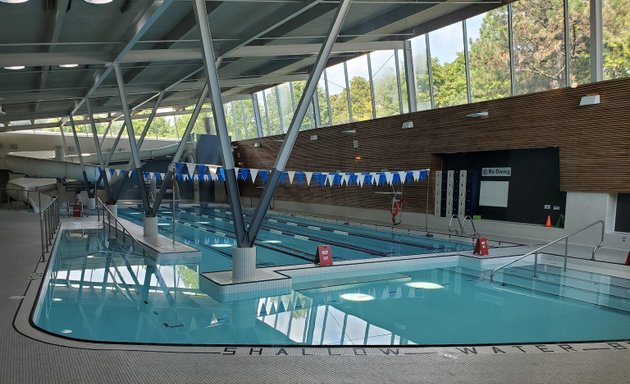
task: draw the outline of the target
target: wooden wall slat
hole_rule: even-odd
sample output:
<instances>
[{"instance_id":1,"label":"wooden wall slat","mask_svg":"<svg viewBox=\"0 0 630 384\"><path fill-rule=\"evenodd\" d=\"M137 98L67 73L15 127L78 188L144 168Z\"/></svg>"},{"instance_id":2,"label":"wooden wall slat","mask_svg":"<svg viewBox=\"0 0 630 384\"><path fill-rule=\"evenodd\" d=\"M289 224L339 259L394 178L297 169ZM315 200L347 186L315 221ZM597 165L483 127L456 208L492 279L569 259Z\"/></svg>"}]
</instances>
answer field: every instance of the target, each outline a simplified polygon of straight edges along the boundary
<instances>
[{"instance_id":1,"label":"wooden wall slat","mask_svg":"<svg viewBox=\"0 0 630 384\"><path fill-rule=\"evenodd\" d=\"M550 147L559 147L561 190L568 191L610 192L630 192L630 79L626 78L514 97L420 112L300 132L288 165L288 170L341 171L365 171L418 169L429 167L433 170L441 169L441 154L450 153ZM326 204L387 209L389 197L375 194L376 189L383 191L390 187L366 188L353 187L335 188L281 186L277 193L277 199ZM280 146L279 136L238 141L237 160L240 166L271 169ZM426 204L426 184L404 185L405 210L423 212ZM600 95L601 105L579 107L580 97L595 93ZM471 119L465 115L488 109L489 119ZM261 191L244 184L242 188L242 196L259 195ZM432 212L434 180L431 176L429 212ZM402 130L402 122L412 120L415 128ZM341 134L341 130L356 129L356 135ZM353 149L353 140L359 140L359 149ZM313 133L319 136L317 141L308 140ZM254 141L260 143L260 148L253 148ZM354 160L357 154L361 154L362 160Z\"/></svg>"}]
</instances>

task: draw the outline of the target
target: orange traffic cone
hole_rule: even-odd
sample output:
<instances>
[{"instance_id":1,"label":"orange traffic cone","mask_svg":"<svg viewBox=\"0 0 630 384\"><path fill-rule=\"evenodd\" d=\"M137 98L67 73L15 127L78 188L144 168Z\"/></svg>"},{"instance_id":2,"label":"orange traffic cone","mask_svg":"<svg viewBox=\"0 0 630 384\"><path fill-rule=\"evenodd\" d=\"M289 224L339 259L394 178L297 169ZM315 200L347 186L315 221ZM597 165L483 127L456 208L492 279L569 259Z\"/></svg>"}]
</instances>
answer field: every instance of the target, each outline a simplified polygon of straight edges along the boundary
<instances>
[{"instance_id":1,"label":"orange traffic cone","mask_svg":"<svg viewBox=\"0 0 630 384\"><path fill-rule=\"evenodd\" d=\"M629 251L625 264L626 265L630 265L630 251Z\"/></svg>"},{"instance_id":2,"label":"orange traffic cone","mask_svg":"<svg viewBox=\"0 0 630 384\"><path fill-rule=\"evenodd\" d=\"M547 215L547 217L546 222L544 226L547 227L552 227L551 219L550 215Z\"/></svg>"}]
</instances>

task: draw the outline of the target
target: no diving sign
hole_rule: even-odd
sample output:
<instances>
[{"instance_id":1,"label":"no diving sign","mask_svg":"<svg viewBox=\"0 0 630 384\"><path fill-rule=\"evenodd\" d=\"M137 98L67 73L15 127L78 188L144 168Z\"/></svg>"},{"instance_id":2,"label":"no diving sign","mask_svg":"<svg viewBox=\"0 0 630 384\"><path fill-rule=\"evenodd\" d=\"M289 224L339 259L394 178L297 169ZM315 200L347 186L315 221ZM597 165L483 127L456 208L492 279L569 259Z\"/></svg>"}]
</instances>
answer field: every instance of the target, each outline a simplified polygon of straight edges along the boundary
<instances>
[{"instance_id":1,"label":"no diving sign","mask_svg":"<svg viewBox=\"0 0 630 384\"><path fill-rule=\"evenodd\" d=\"M482 177L510 177L511 175L511 167L496 167L492 168L482 168Z\"/></svg>"},{"instance_id":2,"label":"no diving sign","mask_svg":"<svg viewBox=\"0 0 630 384\"><path fill-rule=\"evenodd\" d=\"M321 266L331 266L332 264L332 256L331 249L330 245L318 245L315 259L315 263L320 265Z\"/></svg>"}]
</instances>

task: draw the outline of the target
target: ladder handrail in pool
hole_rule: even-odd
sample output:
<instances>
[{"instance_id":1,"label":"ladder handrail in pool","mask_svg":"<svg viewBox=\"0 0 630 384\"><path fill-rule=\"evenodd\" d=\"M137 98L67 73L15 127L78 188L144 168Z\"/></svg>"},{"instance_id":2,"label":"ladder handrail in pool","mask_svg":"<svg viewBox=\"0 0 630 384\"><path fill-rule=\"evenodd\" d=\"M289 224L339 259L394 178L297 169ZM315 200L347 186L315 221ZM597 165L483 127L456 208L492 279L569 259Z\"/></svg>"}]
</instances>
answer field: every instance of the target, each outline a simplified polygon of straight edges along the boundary
<instances>
[{"instance_id":1,"label":"ladder handrail in pool","mask_svg":"<svg viewBox=\"0 0 630 384\"><path fill-rule=\"evenodd\" d=\"M479 233L477 232L476 227L474 223L473 218L469 215L465 215L462 224L465 228L465 224L467 220L469 220L471 224L473 231L472 237L475 239L479 237Z\"/></svg>"},{"instance_id":2,"label":"ladder handrail in pool","mask_svg":"<svg viewBox=\"0 0 630 384\"><path fill-rule=\"evenodd\" d=\"M118 237L119 227L120 224L120 232L122 232L123 238L123 242L124 244L127 235L131 240L139 245L143 250L144 248L140 242L133 237L133 236L126 228L118 218L105 204L101 199L97 197L97 206L101 206L103 210L102 221L104 230L106 226L105 223L105 215L108 218L107 223L109 230L112 226L111 220L113 216L114 222L114 228L116 232L116 237ZM101 221L101 210L97 208L98 220Z\"/></svg>"},{"instance_id":3,"label":"ladder handrail in pool","mask_svg":"<svg viewBox=\"0 0 630 384\"><path fill-rule=\"evenodd\" d=\"M464 228L462 222L457 214L453 214L450 219L449 221L448 228L449 233L455 232L456 235L464 235ZM460 232L459 232L456 230L453 231L452 228L452 223L454 218L456 218L460 228Z\"/></svg>"},{"instance_id":4,"label":"ladder handrail in pool","mask_svg":"<svg viewBox=\"0 0 630 384\"><path fill-rule=\"evenodd\" d=\"M599 243L593 248L591 260L595 261L595 254L597 250L603 246L605 231L605 220L598 220L580 229L545 244L535 249L528 252L522 256L493 270L490 275L490 281L492 284L495 275L498 271L515 263L531 255L535 255L534 263L533 278L537 277L538 253L542 250L565 239L564 265L562 269L566 272L568 255L568 238L576 234L584 231L590 228L600 224L602 225L601 238Z\"/></svg>"}]
</instances>

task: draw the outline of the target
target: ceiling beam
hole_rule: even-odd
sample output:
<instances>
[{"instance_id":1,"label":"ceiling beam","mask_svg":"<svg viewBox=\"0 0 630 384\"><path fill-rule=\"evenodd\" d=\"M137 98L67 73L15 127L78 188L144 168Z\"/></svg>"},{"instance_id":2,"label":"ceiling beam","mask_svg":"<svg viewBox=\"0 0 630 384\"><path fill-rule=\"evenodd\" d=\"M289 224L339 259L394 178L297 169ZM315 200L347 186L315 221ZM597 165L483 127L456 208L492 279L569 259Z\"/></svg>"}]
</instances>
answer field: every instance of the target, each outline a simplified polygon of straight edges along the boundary
<instances>
[{"instance_id":1,"label":"ceiling beam","mask_svg":"<svg viewBox=\"0 0 630 384\"><path fill-rule=\"evenodd\" d=\"M55 44L59 41L59 37L61 32L68 9L69 4L69 0L56 0L54 3L55 9L48 12L48 25L46 29L46 33L43 40L50 44L42 47L44 52L53 52L57 47ZM46 65L42 70L38 80L38 84L37 88L42 89L46 87L50 68ZM33 106L33 110L36 112L40 104L36 103ZM68 64L72 62L62 63L63 64Z\"/></svg>"},{"instance_id":2,"label":"ceiling beam","mask_svg":"<svg viewBox=\"0 0 630 384\"><path fill-rule=\"evenodd\" d=\"M56 66L61 64L74 63L82 65L110 65L114 59L111 54L104 52L50 52L46 53L28 53L0 54L0 66L22 65L27 66ZM250 46L240 47L225 55L224 58L278 57L293 56L305 56L316 55L319 44L288 44L284 45ZM174 49L133 50L117 62L121 64L143 62L176 62L190 60L201 60L201 52L197 49ZM338 43L333 47L333 54L345 53L366 52L382 50L402 49L402 42L394 41L374 42Z\"/></svg>"},{"instance_id":3,"label":"ceiling beam","mask_svg":"<svg viewBox=\"0 0 630 384\"><path fill-rule=\"evenodd\" d=\"M117 51L113 62L117 62L123 58L145 34L149 29L169 7L173 2L173 0L155 0L143 9L136 18L131 28L129 28L122 40L127 42L124 46ZM91 87L80 102L76 105L70 113L71 115L77 112L83 105L86 99L90 97L94 92L113 71L113 67L111 64L99 74L95 76L93 83ZM65 118L61 124L65 124L66 120Z\"/></svg>"}]
</instances>

